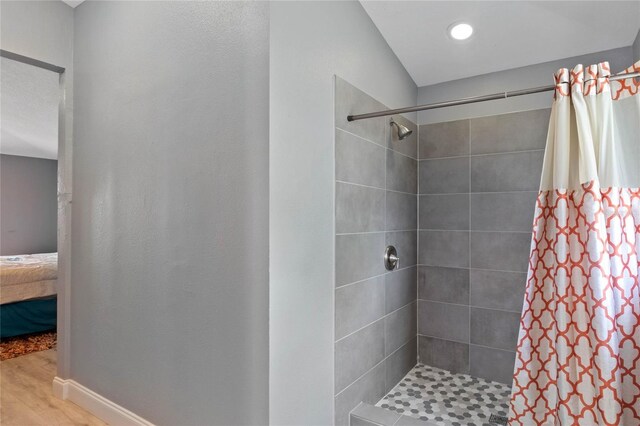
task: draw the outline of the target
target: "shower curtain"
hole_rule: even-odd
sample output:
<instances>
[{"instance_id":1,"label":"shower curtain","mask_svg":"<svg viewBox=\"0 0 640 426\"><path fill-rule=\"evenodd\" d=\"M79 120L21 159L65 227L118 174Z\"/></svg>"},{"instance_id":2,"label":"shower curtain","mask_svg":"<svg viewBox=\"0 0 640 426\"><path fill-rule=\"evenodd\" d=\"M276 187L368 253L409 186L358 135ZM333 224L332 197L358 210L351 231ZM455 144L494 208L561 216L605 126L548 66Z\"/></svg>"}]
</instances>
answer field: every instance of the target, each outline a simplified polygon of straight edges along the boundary
<instances>
[{"instance_id":1,"label":"shower curtain","mask_svg":"<svg viewBox=\"0 0 640 426\"><path fill-rule=\"evenodd\" d=\"M525 297L519 332L509 419L509 425L640 425L640 121L640 79L610 81L609 63L605 62L584 69L580 64L572 70L562 69L555 74L556 90L551 114L540 189L536 205ZM640 61L623 72L640 72Z\"/></svg>"}]
</instances>

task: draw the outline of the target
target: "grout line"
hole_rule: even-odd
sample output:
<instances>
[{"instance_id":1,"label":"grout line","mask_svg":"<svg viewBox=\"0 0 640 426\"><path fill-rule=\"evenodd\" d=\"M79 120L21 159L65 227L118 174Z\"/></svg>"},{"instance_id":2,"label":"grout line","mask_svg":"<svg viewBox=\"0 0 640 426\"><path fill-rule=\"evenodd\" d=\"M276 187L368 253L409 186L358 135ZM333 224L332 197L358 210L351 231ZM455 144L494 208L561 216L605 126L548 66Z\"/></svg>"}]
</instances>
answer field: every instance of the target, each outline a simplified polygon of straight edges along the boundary
<instances>
[{"instance_id":1,"label":"grout line","mask_svg":"<svg viewBox=\"0 0 640 426\"><path fill-rule=\"evenodd\" d=\"M332 145L333 155L332 167L333 171L334 182L332 198L332 207L333 217L331 218L333 227L332 250L332 280L335 288L337 283L336 264L336 258L337 238L335 234L337 227L337 185L336 181L337 173L337 145L336 122L336 97L337 79L334 75L332 84L333 106L334 110L333 119L333 123L334 131L332 135L333 143ZM331 317L333 324L331 330L332 340L335 341L336 333L336 293L334 289L331 295ZM331 389L335 390L336 382L336 366L335 357L336 349L335 342L331 349L333 357L330 362L331 364L331 371L330 382ZM330 413L335 422L335 409Z\"/></svg>"},{"instance_id":2,"label":"grout line","mask_svg":"<svg viewBox=\"0 0 640 426\"><path fill-rule=\"evenodd\" d=\"M427 337L456 343L470 345L470 342L460 341L461 340L448 339L440 337L424 334L418 334L418 336Z\"/></svg>"},{"instance_id":3,"label":"grout line","mask_svg":"<svg viewBox=\"0 0 640 426\"><path fill-rule=\"evenodd\" d=\"M352 416L358 419L362 420L368 424L374 425L377 426L385 426L385 425L376 421L360 416L351 412L350 413L349 423L351 420L351 416ZM354 410L351 411L355 411L355 408Z\"/></svg>"},{"instance_id":4,"label":"grout line","mask_svg":"<svg viewBox=\"0 0 640 426\"><path fill-rule=\"evenodd\" d=\"M401 191L389 189L386 188L386 182L385 184L385 188L382 188L368 185L349 182L346 181L336 180L336 183L351 185L355 186L368 188L373 189L398 193L415 196L419 194L415 193ZM385 183L386 181L386 161L385 159Z\"/></svg>"},{"instance_id":5,"label":"grout line","mask_svg":"<svg viewBox=\"0 0 640 426\"><path fill-rule=\"evenodd\" d=\"M492 347L475 343L471 343L468 345L473 346L475 346L483 348L489 349L506 352L511 353L515 355L518 352L515 350L507 350L505 349Z\"/></svg>"},{"instance_id":6,"label":"grout line","mask_svg":"<svg viewBox=\"0 0 640 426\"><path fill-rule=\"evenodd\" d=\"M334 398L338 396L361 379L367 374L373 370L377 367L382 363L409 344L415 338L412 338L406 342L395 350L387 356L383 357L383 359L366 371L361 375L355 379L348 385L339 392L334 394ZM386 376L384 380L386 381ZM388 391L384 392L387 393ZM385 386L386 388L386 382ZM417 335L416 338L417 340Z\"/></svg>"},{"instance_id":7,"label":"grout line","mask_svg":"<svg viewBox=\"0 0 640 426\"><path fill-rule=\"evenodd\" d=\"M354 331L344 336L339 339L334 341L334 345L335 344L368 327L374 324L379 321L386 319L389 316L405 308L413 303L417 304L417 300L414 300L390 312L385 314L381 317ZM386 349L386 344L385 347Z\"/></svg>"},{"instance_id":8,"label":"grout line","mask_svg":"<svg viewBox=\"0 0 640 426\"><path fill-rule=\"evenodd\" d=\"M435 267L446 268L457 269L472 270L487 271L498 272L517 273L526 275L528 271L521 271L507 270L493 269L485 268L471 267L449 266L436 265L420 264L415 265L419 267L421 266L424 267Z\"/></svg>"},{"instance_id":9,"label":"grout line","mask_svg":"<svg viewBox=\"0 0 640 426\"><path fill-rule=\"evenodd\" d=\"M468 162L468 173L469 177L468 184L469 191L468 200L468 225L470 229L471 227L472 219L471 202L472 204L471 193L472 184L471 177L472 172L471 161L472 158L470 154ZM471 342L471 322L470 289L470 281L469 281L468 304L469 302L468 313L468 327L469 335L468 334L469 345ZM471 231L469 231L468 238L468 265L472 265L471 254L472 254L471 239ZM469 349L467 364L469 371L471 371L471 352ZM469 144L469 151L471 151L471 126L469 125L469 132L468 136Z\"/></svg>"},{"instance_id":10,"label":"grout line","mask_svg":"<svg viewBox=\"0 0 640 426\"><path fill-rule=\"evenodd\" d=\"M440 229L427 228L423 229L419 229L416 231L439 232L457 232L480 233L502 233L523 234L531 234L532 232L531 230L527 231L511 231L489 230L457 229Z\"/></svg>"},{"instance_id":11,"label":"grout line","mask_svg":"<svg viewBox=\"0 0 640 426\"><path fill-rule=\"evenodd\" d=\"M445 193L418 193L417 196L439 196L460 195L465 195L469 194L469 195L502 194L518 194L527 193L536 194L540 191L532 190L521 190L517 191L506 191L484 192L467 192Z\"/></svg>"},{"instance_id":12,"label":"grout line","mask_svg":"<svg viewBox=\"0 0 640 426\"><path fill-rule=\"evenodd\" d=\"M385 272L385 273L377 275L360 280L352 282L338 286L335 287L335 291L336 290L353 285L365 282L366 281L371 280L385 276L390 272ZM409 267L405 268L403 269L408 269Z\"/></svg>"},{"instance_id":13,"label":"grout line","mask_svg":"<svg viewBox=\"0 0 640 426\"><path fill-rule=\"evenodd\" d=\"M366 278L356 281L345 284L335 287L335 290L345 287L364 282L370 280L388 275L395 271L396 272L403 271L407 270L411 268L417 267L417 265L413 264L415 265L411 265L392 271L388 271L382 274Z\"/></svg>"},{"instance_id":14,"label":"grout line","mask_svg":"<svg viewBox=\"0 0 640 426\"><path fill-rule=\"evenodd\" d=\"M380 234L384 234L388 231L373 231L353 232L337 233L334 235L339 236L360 235L365 235Z\"/></svg>"},{"instance_id":15,"label":"grout line","mask_svg":"<svg viewBox=\"0 0 640 426\"><path fill-rule=\"evenodd\" d=\"M336 233L336 236L345 235L352 235L373 234L377 234L395 232L416 232L419 230L417 229L411 229L407 230L402 230L382 231L368 231L360 232L340 233Z\"/></svg>"},{"instance_id":16,"label":"grout line","mask_svg":"<svg viewBox=\"0 0 640 426\"><path fill-rule=\"evenodd\" d=\"M416 285L416 336L416 362L420 363L420 356L418 336L420 312L417 301L419 300L419 270L416 266L416 275L415 279ZM418 195L416 202L416 225L419 230L421 221L420 214L420 200ZM416 235L416 265L420 262L418 260L420 257L420 240L418 232ZM420 194L420 163L418 160L416 171L417 171L416 176L417 182L416 186L418 194ZM417 157L420 156L420 125L417 128Z\"/></svg>"},{"instance_id":17,"label":"grout line","mask_svg":"<svg viewBox=\"0 0 640 426\"><path fill-rule=\"evenodd\" d=\"M384 197L384 225L386 230L388 227L388 219L387 210L388 194L385 190ZM387 306L387 300L386 277L383 283L382 298L383 300L384 311L386 312ZM384 170L385 178L384 180L385 184L385 189L387 189L388 183L388 156L386 151L385 154L385 160L384 158L385 166ZM383 349L385 355L386 353L386 326L385 321L383 318L383 326L382 337ZM387 133L389 130L389 125L385 126L384 134L385 146L387 143ZM385 237L385 241L383 245L385 248L385 252L387 247L386 234ZM386 362L384 366L385 372L385 387L386 385ZM386 271L386 267L383 263L383 267ZM379 259L382 260L383 256ZM386 272L392 272L391 270ZM386 315L382 317L386 318Z\"/></svg>"},{"instance_id":18,"label":"grout line","mask_svg":"<svg viewBox=\"0 0 640 426\"><path fill-rule=\"evenodd\" d=\"M424 334L418 334L418 337L426 337L445 341L450 342L463 344L467 344L470 346L475 346L484 348L488 349L497 350L514 354L518 353L514 350L515 351L505 349L492 347L475 343L467 343L460 341L448 339L443 338Z\"/></svg>"},{"instance_id":19,"label":"grout line","mask_svg":"<svg viewBox=\"0 0 640 426\"><path fill-rule=\"evenodd\" d=\"M531 153L542 152L546 149L542 148L540 149L519 150L513 151L507 151L487 153L472 154L468 154L452 156L434 157L428 158L418 159L418 161L428 161L448 159L455 159L469 157L479 157L488 156L503 155L523 153Z\"/></svg>"},{"instance_id":20,"label":"grout line","mask_svg":"<svg viewBox=\"0 0 640 426\"><path fill-rule=\"evenodd\" d=\"M408 373L405 373L405 374L401 379L388 389L385 393L386 394L389 392L401 383L404 379ZM416 336L412 338L399 348L397 349L400 349L405 346L407 346L414 338L416 341L416 349L418 346L418 336L416 333ZM419 364L416 359L416 364L413 365L409 371L416 367L415 366Z\"/></svg>"},{"instance_id":21,"label":"grout line","mask_svg":"<svg viewBox=\"0 0 640 426\"><path fill-rule=\"evenodd\" d=\"M417 157L415 158L403 153L403 152L396 150L395 150L392 148L386 147L388 151L392 152L391 153L399 155L409 159L417 162L418 161Z\"/></svg>"},{"instance_id":22,"label":"grout line","mask_svg":"<svg viewBox=\"0 0 640 426\"><path fill-rule=\"evenodd\" d=\"M344 392L350 387L352 386L370 372L376 368L386 360L386 357L380 361L373 366L355 379L349 384L344 388L337 393L334 394L334 398L338 397L338 396Z\"/></svg>"},{"instance_id":23,"label":"grout line","mask_svg":"<svg viewBox=\"0 0 640 426\"><path fill-rule=\"evenodd\" d=\"M392 152L403 156L418 162L418 157L412 157L399 151L390 148L386 145L387 141L387 128L385 128L385 145L383 145L351 132L340 127L336 126L336 129L348 134L356 137L364 141L368 142ZM416 145L418 142L416 140Z\"/></svg>"},{"instance_id":24,"label":"grout line","mask_svg":"<svg viewBox=\"0 0 640 426\"><path fill-rule=\"evenodd\" d=\"M363 184L335 179L335 183L338 184L343 184L372 189L383 191L386 191L386 185L385 183L385 187L381 187L370 185ZM386 179L386 172L385 174L385 181Z\"/></svg>"},{"instance_id":25,"label":"grout line","mask_svg":"<svg viewBox=\"0 0 640 426\"><path fill-rule=\"evenodd\" d=\"M416 337L417 340L419 322L419 314L418 303L419 297L418 299L419 293L419 284L418 280L419 276L419 271L417 267L416 268L415 280L416 286L415 292L416 310L415 323L416 333ZM418 341L416 340L416 362L419 362L419 348Z\"/></svg>"},{"instance_id":26,"label":"grout line","mask_svg":"<svg viewBox=\"0 0 640 426\"><path fill-rule=\"evenodd\" d=\"M373 144L379 147L383 148L387 148L386 146L381 144L362 136L355 133L349 131L343 128L338 125L335 126L336 130L339 130L345 133L355 137L363 141L365 141ZM386 141L386 128L385 130L385 143Z\"/></svg>"},{"instance_id":27,"label":"grout line","mask_svg":"<svg viewBox=\"0 0 640 426\"><path fill-rule=\"evenodd\" d=\"M513 311L504 309L492 308L487 307L468 304L454 303L450 302L446 302L428 299L416 299L419 301L434 303L449 305L454 306L467 307L471 308L488 310L508 313L512 313L521 314L521 311Z\"/></svg>"},{"instance_id":28,"label":"grout line","mask_svg":"<svg viewBox=\"0 0 640 426\"><path fill-rule=\"evenodd\" d=\"M435 196L442 195L440 196L451 195L483 195L506 194L510 194L533 193L538 193L541 191L533 189L523 190L501 191L482 191L460 192L452 192L430 193L418 193L417 196Z\"/></svg>"}]
</instances>

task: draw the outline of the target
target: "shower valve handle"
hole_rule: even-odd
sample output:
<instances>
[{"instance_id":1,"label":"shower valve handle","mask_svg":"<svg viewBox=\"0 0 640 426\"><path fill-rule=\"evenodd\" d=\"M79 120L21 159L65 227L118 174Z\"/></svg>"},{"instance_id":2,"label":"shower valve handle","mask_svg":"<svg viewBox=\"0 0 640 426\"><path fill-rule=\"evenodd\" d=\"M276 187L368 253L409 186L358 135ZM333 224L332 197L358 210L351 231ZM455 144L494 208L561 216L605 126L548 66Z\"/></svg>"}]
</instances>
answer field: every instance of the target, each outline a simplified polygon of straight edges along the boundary
<instances>
[{"instance_id":1,"label":"shower valve handle","mask_svg":"<svg viewBox=\"0 0 640 426\"><path fill-rule=\"evenodd\" d=\"M388 246L385 250L384 259L384 263L387 270L393 270L399 268L399 262L400 258L397 256L397 252L394 246Z\"/></svg>"}]
</instances>

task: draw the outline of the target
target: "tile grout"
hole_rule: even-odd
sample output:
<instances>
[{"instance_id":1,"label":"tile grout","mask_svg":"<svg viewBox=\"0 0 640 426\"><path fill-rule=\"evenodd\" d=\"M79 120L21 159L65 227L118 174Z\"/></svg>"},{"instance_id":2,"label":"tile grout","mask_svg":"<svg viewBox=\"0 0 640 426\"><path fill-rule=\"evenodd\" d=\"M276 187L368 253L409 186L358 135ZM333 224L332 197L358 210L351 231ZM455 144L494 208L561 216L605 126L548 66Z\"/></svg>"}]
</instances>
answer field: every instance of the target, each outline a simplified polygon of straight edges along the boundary
<instances>
[{"instance_id":1,"label":"tile grout","mask_svg":"<svg viewBox=\"0 0 640 426\"><path fill-rule=\"evenodd\" d=\"M495 230L488 230L466 229L446 229L424 228L419 228L415 231L421 232L419 231L430 232L450 232L481 233L503 233L524 234L531 234L532 230L527 231Z\"/></svg>"},{"instance_id":2,"label":"tile grout","mask_svg":"<svg viewBox=\"0 0 640 426\"><path fill-rule=\"evenodd\" d=\"M415 285L416 285L415 295L416 299L416 340L418 337L418 329L420 321L420 311L417 302L419 294L419 269L416 267ZM420 163L418 160L416 170L416 183L417 193L420 194ZM420 227L420 201L418 196L416 203L416 228ZM416 266L420 256L420 239L416 233ZM416 154L419 159L420 155L420 126L417 127L417 150ZM418 340L416 343L416 362L420 363L420 348Z\"/></svg>"},{"instance_id":3,"label":"tile grout","mask_svg":"<svg viewBox=\"0 0 640 426\"><path fill-rule=\"evenodd\" d=\"M369 369L355 379L345 387L338 392L333 394L335 399L337 397L344 392L350 387L352 386L366 375L376 368L386 360L386 357L385 357Z\"/></svg>"},{"instance_id":4,"label":"tile grout","mask_svg":"<svg viewBox=\"0 0 640 426\"><path fill-rule=\"evenodd\" d=\"M415 196L419 194L417 193L407 192L396 190L386 188L386 184L385 184L385 188L362 184L345 181L340 180L336 179L335 182L338 183L342 184L355 186L368 188L370 189L374 189L382 191L386 191L398 193ZM386 183L386 159L385 161L385 181Z\"/></svg>"},{"instance_id":5,"label":"tile grout","mask_svg":"<svg viewBox=\"0 0 640 426\"><path fill-rule=\"evenodd\" d=\"M345 287L360 283L377 278L383 277L392 273L394 271L388 271L381 274L377 275L366 278L356 281L355 281L335 287L335 290ZM415 265L410 265L399 269L393 270L397 272L401 271L405 271L412 268L417 267L417 264L413 264Z\"/></svg>"},{"instance_id":6,"label":"tile grout","mask_svg":"<svg viewBox=\"0 0 640 426\"><path fill-rule=\"evenodd\" d=\"M353 232L345 233L337 233L334 235L339 236L359 235L376 234L383 234L395 232L416 232L420 230L416 229L410 229L406 230L404 229L402 230L394 230L372 231Z\"/></svg>"},{"instance_id":7,"label":"tile grout","mask_svg":"<svg viewBox=\"0 0 640 426\"><path fill-rule=\"evenodd\" d=\"M529 272L527 271L503 270L499 269L482 268L470 266L469 267L455 266L431 265L418 263L416 266L421 267L435 267L444 268L457 269L470 270L468 271L475 270L481 271L502 272L511 273L526 274Z\"/></svg>"},{"instance_id":8,"label":"tile grout","mask_svg":"<svg viewBox=\"0 0 640 426\"><path fill-rule=\"evenodd\" d=\"M537 194L540 192L536 190L518 190L516 191L505 191L483 192L468 192L446 193L418 193L415 195L422 196L438 196L459 195L479 195L492 194L490 195L499 194L519 194L526 193Z\"/></svg>"},{"instance_id":9,"label":"tile grout","mask_svg":"<svg viewBox=\"0 0 640 426\"><path fill-rule=\"evenodd\" d=\"M469 304L465 304L449 302L440 301L436 300L419 298L417 302L421 301L426 302L442 304L454 306L466 307L470 308L469 311L470 312L472 308L475 309L480 309L508 313L512 313L520 315L522 311L514 311L506 309L492 308L481 306Z\"/></svg>"},{"instance_id":10,"label":"tile grout","mask_svg":"<svg viewBox=\"0 0 640 426\"><path fill-rule=\"evenodd\" d=\"M481 191L459 192L446 192L424 193L419 192L415 195L421 196L426 195L430 196L443 195L482 195L505 194L509 194L532 193L537 193L541 192L537 189L528 189L526 190L521 190L499 191Z\"/></svg>"},{"instance_id":11,"label":"tile grout","mask_svg":"<svg viewBox=\"0 0 640 426\"><path fill-rule=\"evenodd\" d=\"M334 341L334 345L335 344L359 332L380 321L385 319L389 316L405 308L414 303L417 304L417 300L412 300L412 301L390 312L385 314L381 317L365 325L338 339ZM385 309L386 311L386 306Z\"/></svg>"},{"instance_id":12,"label":"tile grout","mask_svg":"<svg viewBox=\"0 0 640 426\"><path fill-rule=\"evenodd\" d=\"M469 157L478 157L489 156L504 155L526 153L534 153L541 152L545 151L545 148L538 148L534 149L525 150L507 151L500 151L488 153L464 154L459 155L438 157L420 158L417 159L418 162L425 161L443 160L450 159L457 159Z\"/></svg>"},{"instance_id":13,"label":"tile grout","mask_svg":"<svg viewBox=\"0 0 640 426\"><path fill-rule=\"evenodd\" d=\"M518 352L515 350L510 350L499 348L483 345L475 343L469 343L469 346L475 346L488 349L500 351L505 352L507 352L515 355Z\"/></svg>"},{"instance_id":14,"label":"tile grout","mask_svg":"<svg viewBox=\"0 0 640 426\"><path fill-rule=\"evenodd\" d=\"M344 129L336 125L336 129L365 141L373 144L379 147L388 151L392 151L392 152L400 155L415 161L420 161L416 156L415 158L394 149L389 147L386 145L382 145L367 138L354 133ZM386 135L386 127L385 130L385 144L387 140ZM417 140L416 143L417 145Z\"/></svg>"},{"instance_id":15,"label":"tile grout","mask_svg":"<svg viewBox=\"0 0 640 426\"><path fill-rule=\"evenodd\" d=\"M358 381L392 356L399 351L411 343L411 340L416 339L417 341L417 336L413 337L400 346L394 351L387 356L383 357L383 359L376 364L354 380L348 385L339 392L334 394L334 398L337 397L344 392L350 387L354 385ZM385 378L385 389L386 387L386 376Z\"/></svg>"},{"instance_id":16,"label":"tile grout","mask_svg":"<svg viewBox=\"0 0 640 426\"><path fill-rule=\"evenodd\" d=\"M382 340L383 354L386 355L386 344L387 336L385 315L383 315L382 320L383 321L382 328ZM385 230L388 226L388 192L385 191L384 196L384 222ZM386 285L387 279L385 275L382 289L383 309L386 313L387 305L387 292ZM388 188L388 152L385 150L384 161L385 165L384 169L385 183L385 190ZM384 135L385 145L387 140L387 134L389 126L385 126ZM385 388L386 386L386 371L387 367L385 362L384 368L385 372ZM387 243L385 233L385 241L383 245L386 248ZM335 346L338 343L334 343Z\"/></svg>"},{"instance_id":17,"label":"tile grout","mask_svg":"<svg viewBox=\"0 0 640 426\"><path fill-rule=\"evenodd\" d=\"M472 220L471 197L472 181L471 177L472 173L472 158L473 157L469 156L468 163L468 186L469 190L468 201L468 220L469 228L471 228ZM472 261L471 257L472 251L471 237L471 233L469 230L468 247L468 264L472 266ZM470 344L471 338L471 305L468 308L468 325L469 335L468 339ZM468 131L469 151L471 151L471 126L469 125ZM471 351L468 351L468 357L467 364L470 372L471 370ZM471 300L470 287L471 287L470 276L469 278L469 282L468 303L470 304Z\"/></svg>"},{"instance_id":18,"label":"tile grout","mask_svg":"<svg viewBox=\"0 0 640 426\"><path fill-rule=\"evenodd\" d=\"M421 337L426 337L443 340L448 342L452 342L461 344L465 344L467 345L472 344L468 341L464 342L466 341L457 340L449 338L448 339L440 337L430 335L419 333L418 332L418 337L423 336Z\"/></svg>"},{"instance_id":19,"label":"tile grout","mask_svg":"<svg viewBox=\"0 0 640 426\"><path fill-rule=\"evenodd\" d=\"M477 343L465 342L457 340L447 339L440 337L433 336L425 334L420 334L419 332L418 337L426 337L434 339L442 340L443 341L456 343L463 344L471 346L475 346L484 348L489 349L501 351L511 353L515 355L518 352L514 350L510 350L499 348L483 345Z\"/></svg>"}]
</instances>

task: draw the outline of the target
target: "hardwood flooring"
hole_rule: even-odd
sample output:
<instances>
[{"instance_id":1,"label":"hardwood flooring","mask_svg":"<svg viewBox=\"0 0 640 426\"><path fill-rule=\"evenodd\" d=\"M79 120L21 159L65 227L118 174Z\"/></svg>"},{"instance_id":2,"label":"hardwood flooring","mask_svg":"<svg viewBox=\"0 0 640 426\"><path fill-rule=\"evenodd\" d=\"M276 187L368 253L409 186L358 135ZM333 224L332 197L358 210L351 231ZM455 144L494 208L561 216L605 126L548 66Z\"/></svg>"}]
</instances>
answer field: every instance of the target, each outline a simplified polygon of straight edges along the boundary
<instances>
[{"instance_id":1,"label":"hardwood flooring","mask_svg":"<svg viewBox=\"0 0 640 426\"><path fill-rule=\"evenodd\" d=\"M78 425L101 426L106 424L85 410L71 402L61 400L53 396L52 389L52 382L56 372L56 353L54 348L46 351L37 352L11 359L0 363L0 425L5 426Z\"/></svg>"}]
</instances>

